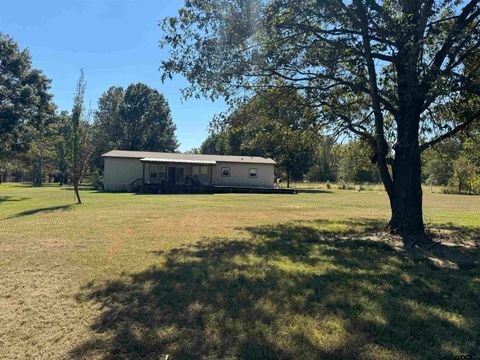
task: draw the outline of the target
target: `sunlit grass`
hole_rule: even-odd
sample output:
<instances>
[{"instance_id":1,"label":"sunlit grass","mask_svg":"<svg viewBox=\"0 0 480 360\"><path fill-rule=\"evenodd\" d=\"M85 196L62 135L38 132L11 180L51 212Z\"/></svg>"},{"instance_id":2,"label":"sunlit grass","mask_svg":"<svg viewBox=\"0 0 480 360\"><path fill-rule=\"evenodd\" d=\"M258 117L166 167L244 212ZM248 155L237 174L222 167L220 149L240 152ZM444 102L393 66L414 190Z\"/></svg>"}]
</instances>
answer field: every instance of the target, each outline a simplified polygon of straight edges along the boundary
<instances>
[{"instance_id":1,"label":"sunlit grass","mask_svg":"<svg viewBox=\"0 0 480 360\"><path fill-rule=\"evenodd\" d=\"M72 190L51 186L36 188L14 184L1 184L0 191L0 346L5 357L74 358L187 358L389 358L446 358L461 354L477 354L479 350L480 316L480 275L478 270L439 265L429 257L412 255L377 235L390 216L385 192L338 191L292 195L225 194L219 195L143 195L98 193L90 190L82 191L84 205L74 206ZM480 197L424 193L426 218L432 230L447 235L460 250L478 259Z\"/></svg>"}]
</instances>

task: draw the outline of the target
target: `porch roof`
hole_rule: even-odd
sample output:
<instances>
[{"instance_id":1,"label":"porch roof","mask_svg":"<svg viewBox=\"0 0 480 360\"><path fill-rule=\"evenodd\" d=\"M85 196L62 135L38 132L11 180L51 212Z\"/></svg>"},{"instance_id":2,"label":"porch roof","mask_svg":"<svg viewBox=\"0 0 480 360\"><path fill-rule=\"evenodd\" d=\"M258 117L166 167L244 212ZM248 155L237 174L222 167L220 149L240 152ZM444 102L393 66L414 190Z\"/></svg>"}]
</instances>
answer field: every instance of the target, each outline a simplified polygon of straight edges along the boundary
<instances>
[{"instance_id":1,"label":"porch roof","mask_svg":"<svg viewBox=\"0 0 480 360\"><path fill-rule=\"evenodd\" d=\"M178 159L172 159L152 158L144 158L140 159L141 162L150 163L175 163L186 164L207 165L216 165L217 163L216 161L210 160L200 160Z\"/></svg>"},{"instance_id":2,"label":"porch roof","mask_svg":"<svg viewBox=\"0 0 480 360\"><path fill-rule=\"evenodd\" d=\"M222 163L235 163L258 164L264 164L275 165L276 163L273 159L260 157L250 156L219 155L193 154L172 153L158 152L133 151L113 150L101 155L105 158L119 158L142 159L148 158L170 160L179 160L188 163L187 161L191 161L191 163L196 163L192 161L198 161Z\"/></svg>"}]
</instances>

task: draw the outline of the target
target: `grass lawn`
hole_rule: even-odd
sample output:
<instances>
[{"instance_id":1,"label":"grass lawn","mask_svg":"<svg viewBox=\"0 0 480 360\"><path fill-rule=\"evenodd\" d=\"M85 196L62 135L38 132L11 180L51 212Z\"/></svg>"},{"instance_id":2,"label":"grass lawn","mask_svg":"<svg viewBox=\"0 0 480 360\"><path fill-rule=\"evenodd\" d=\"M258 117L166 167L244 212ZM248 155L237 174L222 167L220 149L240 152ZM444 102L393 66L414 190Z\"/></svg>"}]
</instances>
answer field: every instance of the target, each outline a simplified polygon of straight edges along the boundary
<instances>
[{"instance_id":1,"label":"grass lawn","mask_svg":"<svg viewBox=\"0 0 480 360\"><path fill-rule=\"evenodd\" d=\"M16 184L1 184L0 189L0 358L110 358L201 359L233 358L244 359L327 359L331 358L398 359L448 358L461 354L480 355L480 270L463 260L480 258L480 197L425 193L425 217L430 227L446 244L432 250L414 253L403 250L397 241L379 232L389 218L388 199L383 191L339 191L282 195L229 194L213 195L152 195L110 194L83 190L83 205L73 205L73 191L53 186L37 188Z\"/></svg>"}]
</instances>

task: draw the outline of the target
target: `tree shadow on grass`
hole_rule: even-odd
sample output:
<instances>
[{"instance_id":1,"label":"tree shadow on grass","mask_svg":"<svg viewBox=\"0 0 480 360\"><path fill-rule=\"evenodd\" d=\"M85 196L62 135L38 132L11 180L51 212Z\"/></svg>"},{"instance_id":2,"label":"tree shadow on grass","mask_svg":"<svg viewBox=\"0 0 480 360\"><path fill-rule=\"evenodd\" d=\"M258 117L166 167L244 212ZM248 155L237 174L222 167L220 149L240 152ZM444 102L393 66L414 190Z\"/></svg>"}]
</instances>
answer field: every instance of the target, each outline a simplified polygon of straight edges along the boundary
<instances>
[{"instance_id":1,"label":"tree shadow on grass","mask_svg":"<svg viewBox=\"0 0 480 360\"><path fill-rule=\"evenodd\" d=\"M74 205L62 205L58 206L55 206L40 208L23 211L9 217L7 218L9 219L23 217L33 215L40 213L48 213L58 211L66 211L70 210L73 206Z\"/></svg>"},{"instance_id":2,"label":"tree shadow on grass","mask_svg":"<svg viewBox=\"0 0 480 360\"><path fill-rule=\"evenodd\" d=\"M29 199L28 197L24 197L10 196L0 196L0 203L7 202L16 202L25 200Z\"/></svg>"},{"instance_id":3,"label":"tree shadow on grass","mask_svg":"<svg viewBox=\"0 0 480 360\"><path fill-rule=\"evenodd\" d=\"M94 187L96 186L90 185L82 185L78 187L79 192L81 192L98 193L103 193L105 192L101 189ZM60 187L57 185L61 190L72 191L74 191L74 187L70 185L64 185Z\"/></svg>"},{"instance_id":4,"label":"tree shadow on grass","mask_svg":"<svg viewBox=\"0 0 480 360\"><path fill-rule=\"evenodd\" d=\"M207 239L192 246L179 248L162 254L163 264L135 274L125 274L117 279L101 283L89 283L78 295L78 301L101 305L101 313L92 325L92 337L72 351L71 356L77 358L161 358L167 354L173 359L225 358L264 359L393 358L439 358L479 352L480 314L478 271L437 267L425 258L412 257L406 252L382 241L371 240L365 234L366 228L377 229L381 222L355 221L334 222L316 221L256 227L245 229L252 236L247 240Z\"/></svg>"},{"instance_id":5,"label":"tree shadow on grass","mask_svg":"<svg viewBox=\"0 0 480 360\"><path fill-rule=\"evenodd\" d=\"M33 185L32 182L8 182L10 183L6 183L9 187L13 187L32 188L40 188L53 187L57 187L59 186L58 183L53 183L43 182L42 185Z\"/></svg>"},{"instance_id":6,"label":"tree shadow on grass","mask_svg":"<svg viewBox=\"0 0 480 360\"><path fill-rule=\"evenodd\" d=\"M296 189L297 193L330 193L334 193L334 191L333 190L323 189L306 189L298 188L300 189Z\"/></svg>"}]
</instances>

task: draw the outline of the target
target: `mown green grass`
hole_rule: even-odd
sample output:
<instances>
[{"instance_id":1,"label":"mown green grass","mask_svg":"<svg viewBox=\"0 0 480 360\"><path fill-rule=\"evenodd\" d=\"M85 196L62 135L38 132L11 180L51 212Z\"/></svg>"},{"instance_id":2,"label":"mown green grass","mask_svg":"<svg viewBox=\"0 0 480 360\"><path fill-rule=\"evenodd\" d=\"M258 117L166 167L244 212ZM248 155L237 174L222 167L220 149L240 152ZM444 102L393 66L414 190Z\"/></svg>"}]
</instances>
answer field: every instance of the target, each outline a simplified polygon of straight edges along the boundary
<instances>
[{"instance_id":1,"label":"mown green grass","mask_svg":"<svg viewBox=\"0 0 480 360\"><path fill-rule=\"evenodd\" d=\"M413 358L447 358L462 354L478 354L480 350L480 274L478 268L457 266L458 254L478 259L480 230L480 197L425 193L425 216L431 228L450 244L439 252L411 254L378 233L389 218L388 199L383 191L339 191L286 195L223 194L219 195L149 195L111 194L82 190L84 205L73 205L73 191L53 186L38 188L15 184L1 184L0 190L0 347L5 358L165 358L238 358L245 359L286 358Z\"/></svg>"}]
</instances>

